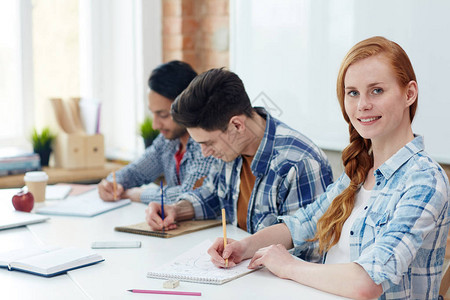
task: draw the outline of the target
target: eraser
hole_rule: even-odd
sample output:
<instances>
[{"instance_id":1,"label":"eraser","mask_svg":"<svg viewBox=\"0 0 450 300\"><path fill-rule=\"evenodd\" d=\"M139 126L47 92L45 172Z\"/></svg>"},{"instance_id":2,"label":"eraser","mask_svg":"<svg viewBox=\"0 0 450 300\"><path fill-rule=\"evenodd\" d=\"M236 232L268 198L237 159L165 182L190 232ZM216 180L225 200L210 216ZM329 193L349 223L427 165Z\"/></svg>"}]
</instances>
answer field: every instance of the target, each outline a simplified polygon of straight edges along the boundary
<instances>
[{"instance_id":1,"label":"eraser","mask_svg":"<svg viewBox=\"0 0 450 300\"><path fill-rule=\"evenodd\" d=\"M164 288L168 288L172 289L177 287L178 285L179 287L179 280L177 280L171 279L173 280L168 280L164 282L163 286Z\"/></svg>"}]
</instances>

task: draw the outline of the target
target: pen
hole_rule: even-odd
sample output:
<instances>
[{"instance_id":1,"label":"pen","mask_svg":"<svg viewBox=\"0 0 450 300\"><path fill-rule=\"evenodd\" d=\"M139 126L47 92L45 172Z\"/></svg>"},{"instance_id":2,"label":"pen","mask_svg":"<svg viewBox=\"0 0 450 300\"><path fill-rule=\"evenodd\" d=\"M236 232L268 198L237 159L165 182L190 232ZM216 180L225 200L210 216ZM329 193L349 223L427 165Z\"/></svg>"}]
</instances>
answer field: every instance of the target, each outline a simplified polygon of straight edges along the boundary
<instances>
[{"instance_id":1,"label":"pen","mask_svg":"<svg viewBox=\"0 0 450 300\"><path fill-rule=\"evenodd\" d=\"M113 178L113 194L114 200L117 200L117 187L116 178L115 171L112 172Z\"/></svg>"},{"instance_id":2,"label":"pen","mask_svg":"<svg viewBox=\"0 0 450 300\"><path fill-rule=\"evenodd\" d=\"M164 209L164 199L163 186L163 182L161 179L160 183L161 191L161 216L163 223L163 232L164 230L164 216L165 218Z\"/></svg>"},{"instance_id":3,"label":"pen","mask_svg":"<svg viewBox=\"0 0 450 300\"><path fill-rule=\"evenodd\" d=\"M175 291L170 291L152 290L147 290L131 289L133 290L128 290L129 292L136 293L158 294L180 295L193 296L201 296L201 292L193 292Z\"/></svg>"},{"instance_id":4,"label":"pen","mask_svg":"<svg viewBox=\"0 0 450 300\"><path fill-rule=\"evenodd\" d=\"M227 244L226 227L226 221L225 208L222 208L222 223L223 229L224 245L224 250ZM228 259L226 259L225 262L225 266L227 269L228 265Z\"/></svg>"}]
</instances>

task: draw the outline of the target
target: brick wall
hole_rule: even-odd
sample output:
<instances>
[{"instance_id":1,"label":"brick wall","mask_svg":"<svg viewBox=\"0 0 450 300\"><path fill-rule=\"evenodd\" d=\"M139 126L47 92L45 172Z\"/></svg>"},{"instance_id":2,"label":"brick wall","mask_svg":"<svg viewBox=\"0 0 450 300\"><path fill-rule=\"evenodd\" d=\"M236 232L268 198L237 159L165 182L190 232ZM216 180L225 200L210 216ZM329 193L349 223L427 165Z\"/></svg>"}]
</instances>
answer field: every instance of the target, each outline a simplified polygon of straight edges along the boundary
<instances>
[{"instance_id":1,"label":"brick wall","mask_svg":"<svg viewBox=\"0 0 450 300\"><path fill-rule=\"evenodd\" d=\"M211 68L229 66L229 0L161 0L163 9L162 13L163 31L163 61L165 62L176 59L184 61L192 65L195 70L200 73Z\"/></svg>"}]
</instances>

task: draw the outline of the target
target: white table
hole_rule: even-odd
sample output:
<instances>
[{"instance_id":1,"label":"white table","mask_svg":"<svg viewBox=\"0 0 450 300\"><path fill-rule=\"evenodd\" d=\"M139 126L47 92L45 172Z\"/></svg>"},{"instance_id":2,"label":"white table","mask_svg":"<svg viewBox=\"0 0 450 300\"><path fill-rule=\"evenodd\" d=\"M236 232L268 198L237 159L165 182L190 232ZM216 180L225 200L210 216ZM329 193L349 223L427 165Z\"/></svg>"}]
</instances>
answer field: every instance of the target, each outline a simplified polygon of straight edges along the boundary
<instances>
[{"instance_id":1,"label":"white table","mask_svg":"<svg viewBox=\"0 0 450 300\"><path fill-rule=\"evenodd\" d=\"M169 299L193 299L197 297L186 296L135 294L128 292L129 289L154 289L163 290L163 280L147 278L146 275L149 270L170 260L207 239L213 240L222 234L221 226L173 238L165 239L113 231L114 227L120 225L128 225L144 221L144 205L136 203L91 218L52 216L49 221L24 227L0 231L0 252L36 244L45 244L63 246L89 247L93 241L115 240L113 241L138 240L142 242L142 248L126 249L95 249L106 261L91 266L71 271L66 275L47 278L16 271L11 272L0 268L0 298L5 299ZM249 299L253 297L260 299L345 299L310 288L291 281L278 278L265 269L262 269L222 285L214 285L180 282L179 291L195 291L203 293L201 299ZM0 210L11 205L11 198L14 190L0 190ZM227 225L228 238L241 239L249 234L231 225Z\"/></svg>"}]
</instances>

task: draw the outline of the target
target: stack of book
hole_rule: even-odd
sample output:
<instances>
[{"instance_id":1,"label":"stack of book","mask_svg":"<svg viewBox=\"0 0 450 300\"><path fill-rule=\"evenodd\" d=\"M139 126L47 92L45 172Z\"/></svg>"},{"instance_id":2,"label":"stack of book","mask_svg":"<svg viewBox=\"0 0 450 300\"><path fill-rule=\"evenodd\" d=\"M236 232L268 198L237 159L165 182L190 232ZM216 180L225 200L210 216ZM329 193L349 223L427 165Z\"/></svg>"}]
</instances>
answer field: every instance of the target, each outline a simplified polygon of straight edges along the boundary
<instances>
[{"instance_id":1,"label":"stack of book","mask_svg":"<svg viewBox=\"0 0 450 300\"><path fill-rule=\"evenodd\" d=\"M5 148L0 148L0 176L5 176L10 175L21 174L25 173L29 171L35 171L41 169L40 158L38 154L24 150L19 148L11 147Z\"/></svg>"}]
</instances>

